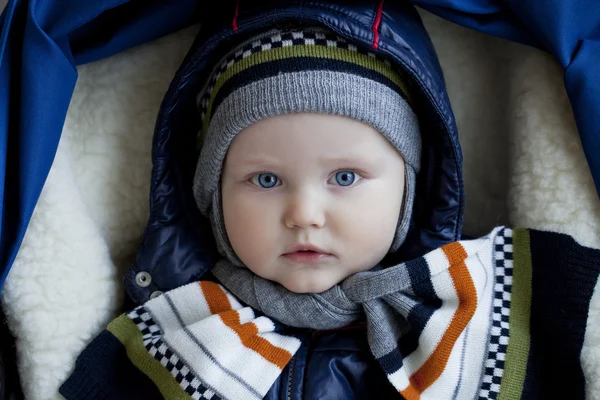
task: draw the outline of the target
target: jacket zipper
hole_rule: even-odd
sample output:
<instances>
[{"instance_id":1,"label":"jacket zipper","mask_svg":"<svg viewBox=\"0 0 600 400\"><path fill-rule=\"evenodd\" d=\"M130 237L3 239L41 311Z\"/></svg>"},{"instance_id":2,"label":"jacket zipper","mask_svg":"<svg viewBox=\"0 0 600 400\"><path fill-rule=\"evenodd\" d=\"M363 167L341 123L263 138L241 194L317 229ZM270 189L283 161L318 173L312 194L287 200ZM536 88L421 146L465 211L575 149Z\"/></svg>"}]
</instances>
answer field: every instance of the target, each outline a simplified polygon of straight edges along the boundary
<instances>
[{"instance_id":1,"label":"jacket zipper","mask_svg":"<svg viewBox=\"0 0 600 400\"><path fill-rule=\"evenodd\" d=\"M292 384L296 358L292 356L288 377L288 400L292 400Z\"/></svg>"}]
</instances>

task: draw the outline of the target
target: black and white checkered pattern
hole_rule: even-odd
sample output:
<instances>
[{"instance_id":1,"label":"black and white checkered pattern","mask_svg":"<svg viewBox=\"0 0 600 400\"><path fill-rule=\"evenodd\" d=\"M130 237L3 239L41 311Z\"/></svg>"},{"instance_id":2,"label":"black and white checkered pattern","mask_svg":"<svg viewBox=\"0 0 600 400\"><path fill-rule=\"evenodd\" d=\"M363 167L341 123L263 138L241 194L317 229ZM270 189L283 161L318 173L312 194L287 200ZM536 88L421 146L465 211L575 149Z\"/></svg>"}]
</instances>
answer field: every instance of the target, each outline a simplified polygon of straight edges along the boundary
<instances>
[{"instance_id":1,"label":"black and white checkered pattern","mask_svg":"<svg viewBox=\"0 0 600 400\"><path fill-rule=\"evenodd\" d=\"M138 306L130 312L127 315L138 328L142 334L142 338L144 342L147 340L162 334L159 327L152 318L149 312L142 306Z\"/></svg>"},{"instance_id":2,"label":"black and white checkered pattern","mask_svg":"<svg viewBox=\"0 0 600 400\"><path fill-rule=\"evenodd\" d=\"M376 58L389 65L389 61L382 58L374 53L349 43L343 38L335 34L320 30L310 29L301 31L295 30L275 33L241 45L238 49L231 52L212 74L208 84L201 93L198 104L202 121L205 117L211 94L218 79L226 70L236 63L256 53L277 48L299 45L312 45L341 48Z\"/></svg>"},{"instance_id":3,"label":"black and white checkered pattern","mask_svg":"<svg viewBox=\"0 0 600 400\"><path fill-rule=\"evenodd\" d=\"M194 400L202 399L221 400L221 397L217 395L214 391L205 386L193 373L183 361L159 338L156 338L146 345L150 355L151 355L163 365L171 374L179 384L182 389Z\"/></svg>"},{"instance_id":4,"label":"black and white checkered pattern","mask_svg":"<svg viewBox=\"0 0 600 400\"><path fill-rule=\"evenodd\" d=\"M162 332L150 314L143 306L139 306L127 314L127 315L136 325L142 334L142 339L145 347L149 354L161 363L171 374L179 384L183 390L196 400L201 399L221 400L221 397L213 391L202 384L179 357L172 351L168 347L161 338Z\"/></svg>"},{"instance_id":5,"label":"black and white checkered pattern","mask_svg":"<svg viewBox=\"0 0 600 400\"><path fill-rule=\"evenodd\" d=\"M479 399L496 399L500 390L500 385L504 369L507 348L509 337L509 320L512 284L513 270L513 231L504 227L496 236L494 244L495 278L494 296L492 307L492 325L484 374L479 394Z\"/></svg>"}]
</instances>

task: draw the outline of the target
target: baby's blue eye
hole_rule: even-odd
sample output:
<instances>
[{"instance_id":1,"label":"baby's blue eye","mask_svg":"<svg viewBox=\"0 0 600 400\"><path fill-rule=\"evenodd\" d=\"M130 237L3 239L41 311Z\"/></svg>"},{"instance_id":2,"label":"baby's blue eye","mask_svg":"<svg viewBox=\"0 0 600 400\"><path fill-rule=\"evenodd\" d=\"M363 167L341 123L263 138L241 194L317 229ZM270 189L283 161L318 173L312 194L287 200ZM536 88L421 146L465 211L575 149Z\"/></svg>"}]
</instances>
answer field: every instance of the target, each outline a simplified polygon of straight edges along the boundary
<instances>
[{"instance_id":1,"label":"baby's blue eye","mask_svg":"<svg viewBox=\"0 0 600 400\"><path fill-rule=\"evenodd\" d=\"M275 175L271 173L263 173L255 175L251 179L251 181L254 185L269 189L274 187L279 184L279 178Z\"/></svg>"},{"instance_id":2,"label":"baby's blue eye","mask_svg":"<svg viewBox=\"0 0 600 400\"><path fill-rule=\"evenodd\" d=\"M352 171L344 170L342 171L338 171L335 175L335 180L338 185L343 186L350 186L363 177Z\"/></svg>"}]
</instances>

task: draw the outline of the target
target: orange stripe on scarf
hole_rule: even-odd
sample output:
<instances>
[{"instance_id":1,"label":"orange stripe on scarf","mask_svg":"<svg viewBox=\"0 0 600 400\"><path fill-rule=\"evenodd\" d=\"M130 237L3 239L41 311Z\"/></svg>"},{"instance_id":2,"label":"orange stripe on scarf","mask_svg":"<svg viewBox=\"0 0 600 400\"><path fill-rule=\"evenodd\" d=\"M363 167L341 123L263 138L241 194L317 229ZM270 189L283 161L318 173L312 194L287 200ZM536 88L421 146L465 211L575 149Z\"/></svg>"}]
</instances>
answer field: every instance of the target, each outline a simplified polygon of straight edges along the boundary
<instances>
[{"instance_id":1,"label":"orange stripe on scarf","mask_svg":"<svg viewBox=\"0 0 600 400\"><path fill-rule=\"evenodd\" d=\"M475 313L477 302L477 293L471 276L465 263L467 255L461 243L455 242L442 247L450 265L449 272L455 288L459 302L457 309L439 344L422 366L409 379L410 385L399 393L408 400L415 400L420 398L421 393L434 383L445 369L453 347Z\"/></svg>"},{"instance_id":2,"label":"orange stripe on scarf","mask_svg":"<svg viewBox=\"0 0 600 400\"><path fill-rule=\"evenodd\" d=\"M239 313L232 309L226 294L218 285L212 282L201 281L200 285L209 306L211 313L219 315L225 325L234 331L239 337L243 345L257 353L268 361L282 369L288 364L293 355L288 351L272 344L268 340L257 335L259 331L256 325L252 322L241 324Z\"/></svg>"},{"instance_id":3,"label":"orange stripe on scarf","mask_svg":"<svg viewBox=\"0 0 600 400\"><path fill-rule=\"evenodd\" d=\"M228 298L224 291L220 288L218 284L208 281L200 281L199 283L202 291L207 302L211 313L214 314L219 314L219 313L232 310L232 308Z\"/></svg>"}]
</instances>

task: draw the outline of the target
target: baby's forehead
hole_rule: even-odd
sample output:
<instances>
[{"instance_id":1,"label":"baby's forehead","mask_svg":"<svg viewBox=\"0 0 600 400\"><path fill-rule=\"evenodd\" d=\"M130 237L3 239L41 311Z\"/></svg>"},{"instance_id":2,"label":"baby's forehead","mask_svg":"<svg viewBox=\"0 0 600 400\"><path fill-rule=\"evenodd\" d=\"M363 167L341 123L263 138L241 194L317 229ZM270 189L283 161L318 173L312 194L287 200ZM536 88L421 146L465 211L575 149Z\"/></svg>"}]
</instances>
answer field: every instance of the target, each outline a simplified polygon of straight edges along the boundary
<instances>
[{"instance_id":1,"label":"baby's forehead","mask_svg":"<svg viewBox=\"0 0 600 400\"><path fill-rule=\"evenodd\" d=\"M227 155L234 161L250 164L255 163L262 163L269 160L281 163L301 163L307 159L324 163L363 160L375 160L388 154L399 154L392 144L378 131L371 126L354 119L337 115L301 113L275 116L256 122L240 132L233 141Z\"/></svg>"},{"instance_id":2,"label":"baby's forehead","mask_svg":"<svg viewBox=\"0 0 600 400\"><path fill-rule=\"evenodd\" d=\"M320 174L330 173L335 170L347 169L374 176L384 172L396 170L401 174L404 170L404 159L397 149L376 129L357 120L333 115L293 115L289 114L256 123L239 133L229 148L225 161L225 175L232 173L243 175L260 172L307 174Z\"/></svg>"}]
</instances>

